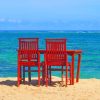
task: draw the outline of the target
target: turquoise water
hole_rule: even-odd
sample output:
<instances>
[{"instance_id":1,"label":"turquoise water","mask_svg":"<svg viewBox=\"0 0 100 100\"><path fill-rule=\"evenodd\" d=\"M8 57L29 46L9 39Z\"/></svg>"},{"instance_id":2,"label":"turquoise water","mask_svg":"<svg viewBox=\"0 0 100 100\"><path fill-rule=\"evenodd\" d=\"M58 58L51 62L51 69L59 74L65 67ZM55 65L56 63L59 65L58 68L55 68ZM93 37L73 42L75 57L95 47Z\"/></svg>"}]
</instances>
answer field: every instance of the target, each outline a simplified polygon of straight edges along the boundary
<instances>
[{"instance_id":1,"label":"turquoise water","mask_svg":"<svg viewBox=\"0 0 100 100\"><path fill-rule=\"evenodd\" d=\"M76 50L78 49L82 49L83 53L82 53L81 70L81 75L80 73L81 78L100 78L100 32L98 31L79 31L0 31L0 77L16 77L17 75L17 53L16 49L18 48L18 38L21 37L38 37L39 39L39 48L41 49L45 49L45 38L67 38L67 49L72 49ZM43 57L41 57L41 62L43 59ZM76 56L76 60L77 62L77 58ZM58 75L57 73L54 75Z\"/></svg>"}]
</instances>

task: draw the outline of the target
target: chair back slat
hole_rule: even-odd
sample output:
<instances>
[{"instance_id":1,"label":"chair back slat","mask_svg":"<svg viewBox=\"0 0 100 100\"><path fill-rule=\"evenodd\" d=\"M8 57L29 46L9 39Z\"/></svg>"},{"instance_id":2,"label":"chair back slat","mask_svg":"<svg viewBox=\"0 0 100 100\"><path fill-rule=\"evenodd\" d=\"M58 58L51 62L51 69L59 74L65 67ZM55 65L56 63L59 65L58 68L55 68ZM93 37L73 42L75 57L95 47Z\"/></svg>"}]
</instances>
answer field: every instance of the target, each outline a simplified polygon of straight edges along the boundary
<instances>
[{"instance_id":1,"label":"chair back slat","mask_svg":"<svg viewBox=\"0 0 100 100\"><path fill-rule=\"evenodd\" d=\"M38 48L38 38L19 38L19 50L21 50L21 54L20 59L23 60L33 61L37 61L38 58L36 50L37 52Z\"/></svg>"},{"instance_id":2,"label":"chair back slat","mask_svg":"<svg viewBox=\"0 0 100 100\"><path fill-rule=\"evenodd\" d=\"M46 50L55 50L59 51L64 50L62 51L66 50L66 39L46 39L46 45L47 43L46 48Z\"/></svg>"},{"instance_id":3,"label":"chair back slat","mask_svg":"<svg viewBox=\"0 0 100 100\"><path fill-rule=\"evenodd\" d=\"M22 50L38 50L38 38L19 38L19 49Z\"/></svg>"},{"instance_id":4,"label":"chair back slat","mask_svg":"<svg viewBox=\"0 0 100 100\"><path fill-rule=\"evenodd\" d=\"M47 62L62 62L66 63L66 39L46 39L46 51L47 55L46 58Z\"/></svg>"}]
</instances>

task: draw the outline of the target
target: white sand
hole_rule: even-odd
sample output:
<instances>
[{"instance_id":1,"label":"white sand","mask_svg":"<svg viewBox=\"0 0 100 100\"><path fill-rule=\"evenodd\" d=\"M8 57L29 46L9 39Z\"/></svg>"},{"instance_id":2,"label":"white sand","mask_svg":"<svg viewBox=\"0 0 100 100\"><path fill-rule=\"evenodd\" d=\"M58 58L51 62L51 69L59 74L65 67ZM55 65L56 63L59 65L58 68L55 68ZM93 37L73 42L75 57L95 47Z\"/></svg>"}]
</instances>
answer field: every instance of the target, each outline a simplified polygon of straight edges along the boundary
<instances>
[{"instance_id":1,"label":"white sand","mask_svg":"<svg viewBox=\"0 0 100 100\"><path fill-rule=\"evenodd\" d=\"M68 87L64 87L60 86L59 82L55 82L55 84L51 86L46 87L44 86L40 86L40 87L32 85L28 86L30 85L20 85L19 89L16 85L17 81L16 83L16 78L0 78L0 100L100 100L100 80L98 79L81 79L79 83L75 83L75 85L68 85ZM56 77L53 77L54 82L55 80L57 81L60 79Z\"/></svg>"}]
</instances>

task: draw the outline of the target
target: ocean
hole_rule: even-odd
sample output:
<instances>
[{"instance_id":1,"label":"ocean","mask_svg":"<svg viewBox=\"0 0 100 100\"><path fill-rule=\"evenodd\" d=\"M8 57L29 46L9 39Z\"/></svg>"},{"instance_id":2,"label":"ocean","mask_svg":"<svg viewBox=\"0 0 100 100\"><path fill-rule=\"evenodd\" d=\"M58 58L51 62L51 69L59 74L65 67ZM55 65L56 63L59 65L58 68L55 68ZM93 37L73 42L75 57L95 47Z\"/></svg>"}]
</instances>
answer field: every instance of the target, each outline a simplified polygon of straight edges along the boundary
<instances>
[{"instance_id":1,"label":"ocean","mask_svg":"<svg viewBox=\"0 0 100 100\"><path fill-rule=\"evenodd\" d=\"M82 51L82 57L81 64L80 77L83 78L99 78L100 80L100 31L62 31L42 31L15 31L17 30L12 31L8 30L10 31L0 31L0 77L16 77L17 75L17 56L18 42L18 38L23 37L31 37L35 38L35 37L39 38L39 48L41 49L45 49L45 39L48 38L66 38L67 40L67 49L70 50L74 49L75 50L81 49ZM77 62L77 57L76 55L75 62L75 66ZM57 72L53 74L57 76L58 76L58 74ZM43 56L41 56L41 61L43 61ZM35 75L37 74L32 73Z\"/></svg>"}]
</instances>

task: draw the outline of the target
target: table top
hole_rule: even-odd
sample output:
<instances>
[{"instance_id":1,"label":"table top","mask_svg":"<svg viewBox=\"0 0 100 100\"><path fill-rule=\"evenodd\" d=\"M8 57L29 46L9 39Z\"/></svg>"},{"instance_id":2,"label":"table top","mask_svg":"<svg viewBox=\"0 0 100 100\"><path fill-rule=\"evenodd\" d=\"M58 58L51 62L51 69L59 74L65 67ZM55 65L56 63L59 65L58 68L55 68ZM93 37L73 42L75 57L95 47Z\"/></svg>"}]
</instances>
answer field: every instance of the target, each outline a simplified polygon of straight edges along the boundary
<instances>
[{"instance_id":1,"label":"table top","mask_svg":"<svg viewBox=\"0 0 100 100\"><path fill-rule=\"evenodd\" d=\"M68 53L68 55L77 54L81 54L82 52L82 50L66 50L66 53ZM41 53L45 53L46 51L47 50L39 49L40 54Z\"/></svg>"},{"instance_id":2,"label":"table top","mask_svg":"<svg viewBox=\"0 0 100 100\"><path fill-rule=\"evenodd\" d=\"M82 54L82 50L66 50L66 53L69 55L78 54ZM43 54L47 51L43 49L40 49L37 51L41 53L39 54ZM29 50L16 50L19 51L27 51ZM30 51L34 51L32 50L31 50Z\"/></svg>"}]
</instances>

